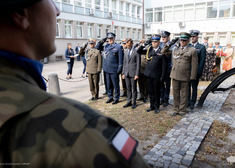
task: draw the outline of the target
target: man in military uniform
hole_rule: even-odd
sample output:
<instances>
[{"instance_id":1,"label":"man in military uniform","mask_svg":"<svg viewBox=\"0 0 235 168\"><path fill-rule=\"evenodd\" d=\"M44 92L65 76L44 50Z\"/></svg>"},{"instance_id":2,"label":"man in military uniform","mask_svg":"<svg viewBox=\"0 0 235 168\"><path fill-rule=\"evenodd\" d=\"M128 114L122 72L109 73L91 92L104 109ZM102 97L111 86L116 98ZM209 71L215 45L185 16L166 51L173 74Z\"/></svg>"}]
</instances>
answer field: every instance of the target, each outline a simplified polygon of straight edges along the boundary
<instances>
[{"instance_id":1,"label":"man in military uniform","mask_svg":"<svg viewBox=\"0 0 235 168\"><path fill-rule=\"evenodd\" d=\"M170 76L172 78L173 92L174 102L173 107L174 113L171 115L174 116L178 114L180 115L184 115L186 113L187 101L188 90L189 80L195 80L197 76L198 60L196 53L196 50L192 47L188 45L190 36L191 35L185 32L181 33L180 41L180 45L179 47L175 47L173 51L173 65ZM170 44L168 47L170 48Z\"/></svg>"},{"instance_id":2,"label":"man in military uniform","mask_svg":"<svg viewBox=\"0 0 235 168\"><path fill-rule=\"evenodd\" d=\"M81 48L82 52L86 52L86 62L87 62L86 71L87 72L89 81L90 89L92 96L91 100L93 101L98 99L99 95L99 85L100 73L102 69L102 58L99 50L95 48L96 43L95 39L90 39L88 43L89 43L90 49L85 50Z\"/></svg>"},{"instance_id":3,"label":"man in military uniform","mask_svg":"<svg viewBox=\"0 0 235 168\"><path fill-rule=\"evenodd\" d=\"M207 50L208 47L208 43L209 37L204 37L204 42L203 44Z\"/></svg>"},{"instance_id":4,"label":"man in military uniform","mask_svg":"<svg viewBox=\"0 0 235 168\"><path fill-rule=\"evenodd\" d=\"M156 114L160 112L159 108L160 106L160 92L161 82L163 81L165 74L166 69L166 65L165 56L161 54L161 49L163 49L159 46L160 44L160 40L161 36L159 35L153 35L150 42L150 40L145 41L145 46L144 45L140 46L137 51L140 54L146 54L147 64L144 73L145 76L147 76L148 84L148 88L150 99L150 107L151 108L147 109L147 112L154 110ZM146 45L150 44L152 41L152 46L151 46L146 50L144 50L144 49Z\"/></svg>"},{"instance_id":5,"label":"man in military uniform","mask_svg":"<svg viewBox=\"0 0 235 168\"><path fill-rule=\"evenodd\" d=\"M192 42L191 46L195 48L197 53L198 59L198 67L197 76L196 80L190 80L189 85L188 103L188 106L190 106L190 109L194 109L194 106L196 102L197 98L197 92L199 81L199 79L202 75L203 70L205 62L206 54L206 49L204 45L200 44L199 44L198 40L198 36L200 32L197 30L191 30L190 32L191 38L191 42ZM191 91L191 87L192 89L192 94Z\"/></svg>"},{"instance_id":6,"label":"man in military uniform","mask_svg":"<svg viewBox=\"0 0 235 168\"><path fill-rule=\"evenodd\" d=\"M148 167L145 163L140 155L136 152L137 141L133 138L114 120L106 117L88 106L70 99L59 97L46 92L46 86L41 75L43 65L38 61L54 53L56 49L55 44L56 27L57 17L60 13L58 9L52 0L9 0L5 1L0 1L0 110L0 162L2 167L16 167L13 163L18 163L24 167L40 168L51 167L71 168L72 167L92 168L103 167L101 168L116 167L136 168ZM123 145L115 143L119 139ZM132 146L126 145L130 141Z\"/></svg>"},{"instance_id":7,"label":"man in military uniform","mask_svg":"<svg viewBox=\"0 0 235 168\"><path fill-rule=\"evenodd\" d=\"M147 78L144 74L145 68L147 64L146 54L141 54L141 63L139 76L138 81L140 96L137 100L139 101L143 101L145 104L147 101L148 96L147 83ZM139 47L143 45L145 42L145 41L143 38L140 42ZM146 48L143 50L147 50L147 46Z\"/></svg>"},{"instance_id":8,"label":"man in military uniform","mask_svg":"<svg viewBox=\"0 0 235 168\"><path fill-rule=\"evenodd\" d=\"M114 33L110 32L108 33L107 34L108 44L106 44L105 49L105 53L104 54L106 58L103 66L103 69L106 73L107 89L109 99L105 102L107 103L109 103L114 102L111 104L116 104L119 102L120 94L119 75L120 74L122 70L123 58L123 49L121 45L116 43L115 40L116 35ZM102 46L105 41L102 39L103 40L99 41L96 47L98 49L101 51L105 48L103 46ZM113 96L113 87L115 91L115 96Z\"/></svg>"},{"instance_id":9,"label":"man in military uniform","mask_svg":"<svg viewBox=\"0 0 235 168\"><path fill-rule=\"evenodd\" d=\"M123 74L122 78L125 79L126 84L127 88L127 102L123 107L125 108L129 106L132 106L132 110L136 108L137 89L137 80L139 76L140 66L140 56L137 52L133 45L133 40L129 38L128 40L127 38L126 44L127 48L124 53L123 69L122 74Z\"/></svg>"},{"instance_id":10,"label":"man in military uniform","mask_svg":"<svg viewBox=\"0 0 235 168\"><path fill-rule=\"evenodd\" d=\"M170 74L172 66L172 59L171 61L172 55L172 51L173 45L170 49L166 50L164 51L166 52L161 51L162 54L165 55L166 59L166 67L167 65L165 77L162 83L161 90L161 95L160 100L161 98L160 104L163 104L163 107L165 107L169 105L169 97L170 93L171 81ZM170 35L171 33L167 31L161 31L162 42L166 45L166 43L170 41Z\"/></svg>"}]
</instances>

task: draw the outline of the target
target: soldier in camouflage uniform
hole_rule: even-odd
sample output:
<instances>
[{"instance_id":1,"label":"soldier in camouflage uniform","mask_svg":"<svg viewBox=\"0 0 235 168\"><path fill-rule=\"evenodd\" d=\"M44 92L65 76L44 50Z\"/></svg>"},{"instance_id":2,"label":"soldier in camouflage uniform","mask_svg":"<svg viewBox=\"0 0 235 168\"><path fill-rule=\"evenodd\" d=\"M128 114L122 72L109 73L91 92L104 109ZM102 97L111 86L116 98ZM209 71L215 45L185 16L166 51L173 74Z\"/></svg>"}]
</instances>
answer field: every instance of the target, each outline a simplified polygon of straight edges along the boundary
<instances>
[{"instance_id":1,"label":"soldier in camouflage uniform","mask_svg":"<svg viewBox=\"0 0 235 168\"><path fill-rule=\"evenodd\" d=\"M21 167L44 168L48 167L63 168L93 168L116 167L114 168L126 167L139 168L148 167L142 158L136 151L137 142L114 120L105 116L83 104L69 99L59 97L45 92L46 86L41 75L42 65L38 60L50 55L55 51L56 17L60 13L56 6L52 0L8 0L6 1L0 1L0 167L23 165Z\"/></svg>"}]
</instances>

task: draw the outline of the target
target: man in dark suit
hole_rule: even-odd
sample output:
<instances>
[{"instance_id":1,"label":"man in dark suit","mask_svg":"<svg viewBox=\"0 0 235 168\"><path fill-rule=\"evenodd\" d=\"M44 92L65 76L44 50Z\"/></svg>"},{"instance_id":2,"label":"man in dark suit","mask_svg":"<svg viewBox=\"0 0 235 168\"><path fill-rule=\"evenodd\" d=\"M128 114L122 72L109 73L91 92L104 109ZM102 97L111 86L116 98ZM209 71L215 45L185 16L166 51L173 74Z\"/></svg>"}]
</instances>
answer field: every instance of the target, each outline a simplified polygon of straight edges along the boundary
<instances>
[{"instance_id":1,"label":"man in dark suit","mask_svg":"<svg viewBox=\"0 0 235 168\"><path fill-rule=\"evenodd\" d=\"M166 52L160 52L165 55L166 59L166 66L167 66L166 70L166 74L164 79L162 83L161 89L160 104L163 104L163 107L165 107L169 105L169 96L170 92L171 82L170 74L172 66L172 50L173 46ZM163 42L165 46L167 42L169 42L171 33L167 31L161 31L162 42Z\"/></svg>"},{"instance_id":2,"label":"man in dark suit","mask_svg":"<svg viewBox=\"0 0 235 168\"><path fill-rule=\"evenodd\" d=\"M197 53L198 59L198 67L197 76L196 80L190 80L189 84L188 101L188 106L190 106L190 109L194 109L194 106L196 102L197 98L197 91L198 87L199 79L202 75L203 70L206 56L206 49L204 45L200 44L199 44L198 40L198 36L200 33L200 31L196 30L192 30L189 32L191 36L191 42L192 42L191 46L195 48ZM191 87L192 89L192 94L191 91Z\"/></svg>"},{"instance_id":3,"label":"man in dark suit","mask_svg":"<svg viewBox=\"0 0 235 168\"><path fill-rule=\"evenodd\" d=\"M122 78L125 79L126 84L127 88L127 102L123 107L125 108L132 105L132 109L135 109L136 107L137 89L137 80L139 76L140 66L140 56L137 52L133 45L133 40L129 38L129 39L126 40L126 45L127 49L124 52L124 58L123 65Z\"/></svg>"},{"instance_id":4,"label":"man in dark suit","mask_svg":"<svg viewBox=\"0 0 235 168\"><path fill-rule=\"evenodd\" d=\"M151 42L150 40L146 40L145 45L149 45L152 41L152 45L146 50L142 50L146 47L144 45L140 46L137 51L140 54L146 54L147 64L145 70L144 75L147 76L148 88L150 100L150 108L146 110L148 111L147 112L154 110L156 114L160 112L159 108L160 106L160 92L161 82L163 81L165 74L166 69L166 65L165 56L161 54L161 49L163 49L159 46L160 44L160 40L161 36L159 35L155 35L151 38Z\"/></svg>"},{"instance_id":5,"label":"man in dark suit","mask_svg":"<svg viewBox=\"0 0 235 168\"><path fill-rule=\"evenodd\" d=\"M106 40L106 38L105 38L98 42L96 48L102 51L103 51L105 47L104 55L105 59L103 67L103 69L106 73L107 89L108 97L109 97L106 103L109 103L114 102L111 104L116 104L119 102L120 94L119 75L120 74L122 70L123 60L123 49L119 43L118 45L115 41L115 39L116 35L114 33L110 32L106 34L108 35L107 36L108 42L104 48L103 45L103 44ZM115 96L113 96L113 87L115 91Z\"/></svg>"}]
</instances>

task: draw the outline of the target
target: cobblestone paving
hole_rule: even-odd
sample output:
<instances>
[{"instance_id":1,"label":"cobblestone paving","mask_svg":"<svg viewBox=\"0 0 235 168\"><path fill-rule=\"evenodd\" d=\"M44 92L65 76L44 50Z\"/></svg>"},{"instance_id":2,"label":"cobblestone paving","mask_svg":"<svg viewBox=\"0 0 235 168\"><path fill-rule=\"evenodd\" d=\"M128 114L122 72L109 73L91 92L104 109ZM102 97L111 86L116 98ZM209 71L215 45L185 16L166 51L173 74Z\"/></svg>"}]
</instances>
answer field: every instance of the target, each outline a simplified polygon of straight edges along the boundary
<instances>
[{"instance_id":1,"label":"cobblestone paving","mask_svg":"<svg viewBox=\"0 0 235 168\"><path fill-rule=\"evenodd\" d=\"M230 91L224 92L216 92L215 94L211 93L208 95L204 103L203 108L199 109L195 109L180 120L178 124L165 135L159 143L152 148L144 157L148 164L156 168L166 167L173 168L186 168L190 166L194 158L196 152L200 146L211 126L213 121L217 120L228 123L231 127L235 128L235 117L224 113L219 111L220 110ZM235 83L235 76L232 76L222 83L221 87L229 87Z\"/></svg>"}]
</instances>

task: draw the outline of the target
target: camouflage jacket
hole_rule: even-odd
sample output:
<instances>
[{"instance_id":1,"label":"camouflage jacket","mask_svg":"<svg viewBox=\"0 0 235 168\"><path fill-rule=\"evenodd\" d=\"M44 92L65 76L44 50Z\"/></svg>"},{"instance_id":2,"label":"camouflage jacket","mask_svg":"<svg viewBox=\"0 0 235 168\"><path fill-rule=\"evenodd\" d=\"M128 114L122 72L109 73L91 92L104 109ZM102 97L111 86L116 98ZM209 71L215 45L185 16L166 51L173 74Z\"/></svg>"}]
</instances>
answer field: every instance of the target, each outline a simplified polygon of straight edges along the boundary
<instances>
[{"instance_id":1,"label":"camouflage jacket","mask_svg":"<svg viewBox=\"0 0 235 168\"><path fill-rule=\"evenodd\" d=\"M21 164L21 167L44 168L94 168L106 168L110 167L117 168L125 167L138 168L148 167L141 156L136 151L136 149L133 150L133 157L128 161L110 143L110 140L121 127L117 122L110 118L104 116L97 111L81 103L75 101L50 94L40 89L37 83L21 68L0 57L0 167L6 167L3 165L10 165L14 168Z\"/></svg>"}]
</instances>

